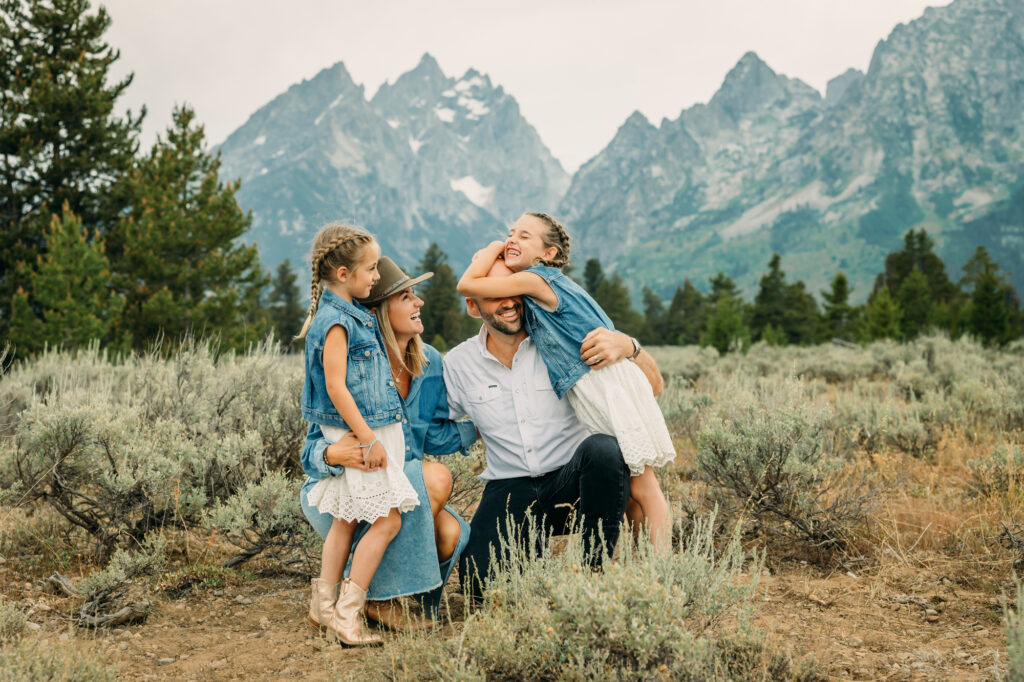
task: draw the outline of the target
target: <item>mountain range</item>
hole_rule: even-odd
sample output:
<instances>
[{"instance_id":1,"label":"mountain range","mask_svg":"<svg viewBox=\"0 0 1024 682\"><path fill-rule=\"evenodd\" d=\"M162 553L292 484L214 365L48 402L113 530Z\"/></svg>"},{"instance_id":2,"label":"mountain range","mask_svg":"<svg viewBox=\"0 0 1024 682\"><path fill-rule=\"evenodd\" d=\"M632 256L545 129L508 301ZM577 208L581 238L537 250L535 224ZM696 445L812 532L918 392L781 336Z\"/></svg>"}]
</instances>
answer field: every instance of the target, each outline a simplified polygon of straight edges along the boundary
<instances>
[{"instance_id":1,"label":"mountain range","mask_svg":"<svg viewBox=\"0 0 1024 682\"><path fill-rule=\"evenodd\" d=\"M686 276L703 289L712 275L724 270L751 297L773 251L781 254L784 271L817 292L841 269L854 285L854 299L866 298L888 252L898 248L907 229L921 226L930 233L953 278L977 245L984 244L1020 292L1024 286L1024 0L957 0L896 28L875 49L867 73L851 69L830 81L824 95L797 79L778 74L752 51L738 61L713 97L655 125L637 111L622 124L612 141L570 178L521 114L514 98L474 69L457 79L446 77L431 56L368 99L340 63L293 87L259 110L220 147L225 175L243 179L238 201L254 211L253 234L269 266L287 257L305 267L311 237L325 221L347 217L372 229L395 259L412 267L432 240L448 252L456 269L525 209L549 209L561 217L573 236L575 263L599 256L605 269L619 272L635 293L645 284L667 299Z\"/></svg>"}]
</instances>

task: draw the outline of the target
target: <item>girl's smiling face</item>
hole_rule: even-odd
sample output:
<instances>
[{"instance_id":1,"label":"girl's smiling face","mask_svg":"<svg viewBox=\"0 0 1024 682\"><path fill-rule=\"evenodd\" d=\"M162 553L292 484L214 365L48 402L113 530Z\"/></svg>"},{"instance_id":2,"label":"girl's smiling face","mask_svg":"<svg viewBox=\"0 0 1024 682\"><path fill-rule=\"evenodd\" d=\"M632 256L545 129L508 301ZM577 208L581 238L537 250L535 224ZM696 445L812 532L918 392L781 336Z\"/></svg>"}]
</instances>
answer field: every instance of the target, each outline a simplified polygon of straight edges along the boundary
<instances>
[{"instance_id":1,"label":"girl's smiling face","mask_svg":"<svg viewBox=\"0 0 1024 682\"><path fill-rule=\"evenodd\" d=\"M388 297L388 319L396 338L409 338L422 333L424 329L420 316L420 310L425 302L415 294L412 286Z\"/></svg>"},{"instance_id":2,"label":"girl's smiling face","mask_svg":"<svg viewBox=\"0 0 1024 682\"><path fill-rule=\"evenodd\" d=\"M553 259L557 254L559 250L553 246L545 246L544 237L550 228L545 222L533 216L524 215L510 228L505 247L504 256L505 264L512 270L516 272L525 270L540 261Z\"/></svg>"}]
</instances>

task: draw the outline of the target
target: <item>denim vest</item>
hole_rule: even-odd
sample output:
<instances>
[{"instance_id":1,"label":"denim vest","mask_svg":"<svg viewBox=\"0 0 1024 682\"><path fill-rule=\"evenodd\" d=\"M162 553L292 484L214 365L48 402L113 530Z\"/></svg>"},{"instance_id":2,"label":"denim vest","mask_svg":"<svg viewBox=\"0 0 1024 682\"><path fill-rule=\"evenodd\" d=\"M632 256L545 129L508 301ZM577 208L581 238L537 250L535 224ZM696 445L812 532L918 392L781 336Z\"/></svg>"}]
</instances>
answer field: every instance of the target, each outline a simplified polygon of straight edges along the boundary
<instances>
[{"instance_id":1,"label":"denim vest","mask_svg":"<svg viewBox=\"0 0 1024 682\"><path fill-rule=\"evenodd\" d=\"M547 368L551 383L559 399L582 376L591 369L580 357L580 348L586 335L599 326L614 331L614 325L602 309L586 291L557 268L544 265L537 265L526 270L541 276L550 286L558 298L557 308L552 312L545 309L531 297L523 296L527 331L536 345Z\"/></svg>"},{"instance_id":2,"label":"denim vest","mask_svg":"<svg viewBox=\"0 0 1024 682\"><path fill-rule=\"evenodd\" d=\"M348 337L348 353L346 375L346 385L368 426L374 428L401 422L403 418L401 402L392 377L382 338L374 315L357 303L348 302L325 289L322 294L318 309L305 338L305 376L302 395L302 418L320 425L349 429L337 410L327 392L323 359L323 347L328 332L335 324L344 327Z\"/></svg>"}]
</instances>

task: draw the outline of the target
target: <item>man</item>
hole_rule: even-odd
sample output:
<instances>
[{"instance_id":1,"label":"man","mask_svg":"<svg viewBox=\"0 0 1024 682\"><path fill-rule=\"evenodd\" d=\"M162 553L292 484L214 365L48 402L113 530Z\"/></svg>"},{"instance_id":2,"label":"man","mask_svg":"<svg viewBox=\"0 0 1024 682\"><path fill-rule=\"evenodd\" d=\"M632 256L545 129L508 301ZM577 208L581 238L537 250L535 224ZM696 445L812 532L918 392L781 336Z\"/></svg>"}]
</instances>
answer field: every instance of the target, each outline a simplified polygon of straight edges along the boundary
<instances>
[{"instance_id":1,"label":"man","mask_svg":"<svg viewBox=\"0 0 1024 682\"><path fill-rule=\"evenodd\" d=\"M518 296L494 299L466 299L469 314L482 320L481 332L450 351L443 360L451 419L470 416L486 445L485 489L471 524L469 543L460 560L460 576L475 601L481 598L481 580L488 576L492 547L496 555L510 526L519 534L530 516L543 523L544 532L565 533L572 518L582 517L581 531L589 564L599 566L604 552L611 554L617 541L620 525L629 497L629 472L614 437L601 434L589 435L577 419L569 403L556 397L543 361L523 327L523 303ZM654 360L629 336L599 328L586 336L580 356L594 369L631 357L648 377L656 394L661 392L662 380ZM507 274L506 266L498 260L489 275Z\"/></svg>"}]
</instances>

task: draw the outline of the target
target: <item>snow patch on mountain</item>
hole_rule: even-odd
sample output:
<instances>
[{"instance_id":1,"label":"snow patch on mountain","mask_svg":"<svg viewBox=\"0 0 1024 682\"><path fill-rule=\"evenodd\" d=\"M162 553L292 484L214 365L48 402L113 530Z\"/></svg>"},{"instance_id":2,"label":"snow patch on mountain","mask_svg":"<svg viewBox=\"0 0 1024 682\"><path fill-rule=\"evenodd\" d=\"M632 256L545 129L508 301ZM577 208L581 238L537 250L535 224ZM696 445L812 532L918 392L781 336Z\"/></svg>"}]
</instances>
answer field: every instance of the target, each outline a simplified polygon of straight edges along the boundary
<instances>
[{"instance_id":1,"label":"snow patch on mountain","mask_svg":"<svg viewBox=\"0 0 1024 682\"><path fill-rule=\"evenodd\" d=\"M451 123L455 120L456 112L452 109L442 107L438 107L434 109L435 116L440 120L446 123Z\"/></svg>"},{"instance_id":2,"label":"snow patch on mountain","mask_svg":"<svg viewBox=\"0 0 1024 682\"><path fill-rule=\"evenodd\" d=\"M467 176L460 178L451 180L449 184L452 189L460 192L466 196L472 203L482 208L488 208L493 198L495 187L491 186L483 186L472 176Z\"/></svg>"}]
</instances>

